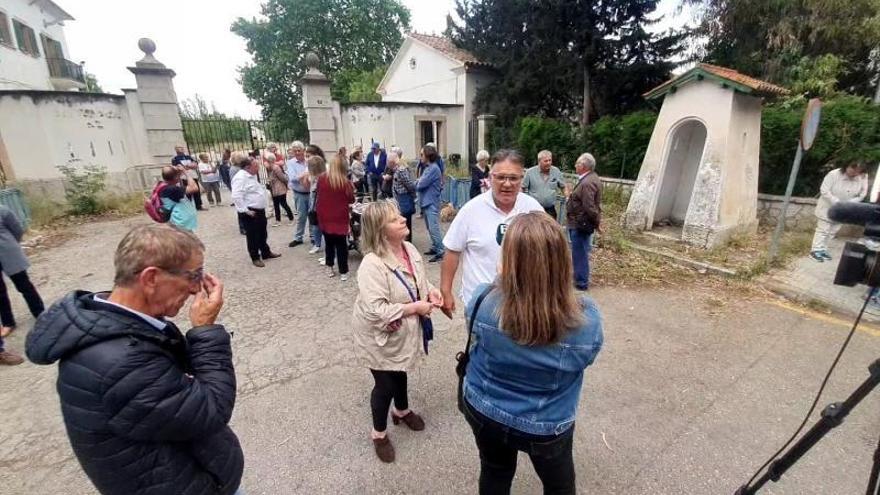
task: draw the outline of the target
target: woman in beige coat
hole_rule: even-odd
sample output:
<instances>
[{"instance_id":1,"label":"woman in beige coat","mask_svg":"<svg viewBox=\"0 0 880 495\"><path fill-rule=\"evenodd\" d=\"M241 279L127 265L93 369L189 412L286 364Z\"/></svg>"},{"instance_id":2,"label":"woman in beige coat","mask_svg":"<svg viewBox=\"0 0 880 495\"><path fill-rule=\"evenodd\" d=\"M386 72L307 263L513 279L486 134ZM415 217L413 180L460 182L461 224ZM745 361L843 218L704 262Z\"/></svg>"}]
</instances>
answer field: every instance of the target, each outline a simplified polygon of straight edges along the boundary
<instances>
[{"instance_id":1,"label":"woman in beige coat","mask_svg":"<svg viewBox=\"0 0 880 495\"><path fill-rule=\"evenodd\" d=\"M289 223L293 223L294 215L287 201L287 194L289 189L288 182L288 176L285 171L283 162L277 161L275 155L271 153L266 153L264 160L267 166L268 184L272 197L273 201L275 220L273 226L281 226L281 209L283 208L288 218Z\"/></svg>"},{"instance_id":2,"label":"woman in beige coat","mask_svg":"<svg viewBox=\"0 0 880 495\"><path fill-rule=\"evenodd\" d=\"M386 432L389 407L394 403L391 412L394 425L402 422L412 430L421 431L425 425L421 417L409 409L407 393L407 372L415 367L426 353L430 330L426 333L423 321L429 317L433 309L443 305L441 292L429 282L423 261L416 247L404 240L410 232L394 201L381 201L368 204L363 213L362 220L365 255L357 273L359 291L353 313L354 336L362 362L370 369L375 381L370 400L372 412L373 430L371 436L377 456L384 462L394 462L394 450Z\"/></svg>"}]
</instances>

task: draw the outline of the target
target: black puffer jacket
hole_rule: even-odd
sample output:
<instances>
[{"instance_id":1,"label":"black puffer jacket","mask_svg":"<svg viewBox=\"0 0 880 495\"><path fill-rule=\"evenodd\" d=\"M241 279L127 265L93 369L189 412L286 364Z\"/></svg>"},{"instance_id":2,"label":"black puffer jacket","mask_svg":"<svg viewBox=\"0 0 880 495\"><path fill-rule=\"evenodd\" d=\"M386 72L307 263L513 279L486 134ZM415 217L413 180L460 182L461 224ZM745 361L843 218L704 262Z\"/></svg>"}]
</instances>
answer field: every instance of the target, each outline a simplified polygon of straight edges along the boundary
<instances>
[{"instance_id":1,"label":"black puffer jacket","mask_svg":"<svg viewBox=\"0 0 880 495\"><path fill-rule=\"evenodd\" d=\"M69 294L43 314L27 337L27 357L36 364L49 364L59 361L57 386L65 424L72 447L85 472L103 495L233 494L239 486L243 469L243 454L237 438L228 425L235 403L236 385L228 333L219 325L192 328L185 337L171 323L163 332L136 315L93 299L94 294L80 291Z\"/></svg>"}]
</instances>

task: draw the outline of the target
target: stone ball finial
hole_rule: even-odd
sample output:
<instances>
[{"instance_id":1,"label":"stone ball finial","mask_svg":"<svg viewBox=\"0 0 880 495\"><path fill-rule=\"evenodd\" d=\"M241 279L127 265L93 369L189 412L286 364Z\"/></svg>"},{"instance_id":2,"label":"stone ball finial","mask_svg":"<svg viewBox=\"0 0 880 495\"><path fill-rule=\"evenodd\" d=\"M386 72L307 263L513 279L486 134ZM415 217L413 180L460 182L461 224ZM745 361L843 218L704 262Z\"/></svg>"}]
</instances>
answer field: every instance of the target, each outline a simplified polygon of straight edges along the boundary
<instances>
[{"instance_id":1,"label":"stone ball finial","mask_svg":"<svg viewBox=\"0 0 880 495\"><path fill-rule=\"evenodd\" d=\"M314 52L308 52L305 56L305 62L308 69L317 69L320 61L318 55Z\"/></svg>"},{"instance_id":2,"label":"stone ball finial","mask_svg":"<svg viewBox=\"0 0 880 495\"><path fill-rule=\"evenodd\" d=\"M145 53L145 55L150 56L155 52L156 48L156 44L152 39L148 38L140 38L138 42L138 46L141 51Z\"/></svg>"}]
</instances>

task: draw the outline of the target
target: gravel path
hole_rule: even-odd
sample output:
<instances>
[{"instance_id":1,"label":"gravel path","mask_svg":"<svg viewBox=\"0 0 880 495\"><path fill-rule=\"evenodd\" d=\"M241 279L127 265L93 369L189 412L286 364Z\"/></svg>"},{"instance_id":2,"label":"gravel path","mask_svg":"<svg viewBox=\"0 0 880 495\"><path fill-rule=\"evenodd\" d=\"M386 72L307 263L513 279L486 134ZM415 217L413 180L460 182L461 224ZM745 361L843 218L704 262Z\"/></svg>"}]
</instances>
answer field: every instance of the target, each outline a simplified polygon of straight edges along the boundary
<instances>
[{"instance_id":1,"label":"gravel path","mask_svg":"<svg viewBox=\"0 0 880 495\"><path fill-rule=\"evenodd\" d=\"M763 302L742 301L736 293L720 293L697 285L672 289L600 289L594 293L606 320L606 347L585 380L575 442L578 482L581 493L673 493L706 494L731 493L796 426L846 330L843 324L819 320ZM425 418L429 428L420 434L390 426L399 461L388 467L375 460L368 437L370 375L355 364L349 322L357 280L329 279L304 247L288 249L293 227L270 228L270 245L284 255L260 270L251 265L230 207L201 212L199 234L207 245L206 267L226 281L227 298L221 321L235 331L234 348L240 391L233 422L247 454L244 486L249 494L475 493L479 462L470 431L455 409L453 355L464 343L463 323L435 316L436 339L426 364L410 376L411 403ZM95 494L67 444L54 387L56 368L29 364L0 370L0 494ZM880 425L880 393L875 393L768 494L862 493ZM118 241L131 226L149 221L142 217L81 226L70 241L32 256L32 276L45 299L52 302L72 289L105 290L111 288L113 252ZM867 376L865 366L880 355L880 333L859 332L820 404L840 399ZM22 300L14 291L11 297L22 328L9 339L9 348L21 350L30 322ZM513 493L540 493L540 484L523 456ZM422 225L415 234L419 247L428 248ZM430 267L431 279L439 281L439 266ZM353 273L360 257L353 255Z\"/></svg>"}]
</instances>

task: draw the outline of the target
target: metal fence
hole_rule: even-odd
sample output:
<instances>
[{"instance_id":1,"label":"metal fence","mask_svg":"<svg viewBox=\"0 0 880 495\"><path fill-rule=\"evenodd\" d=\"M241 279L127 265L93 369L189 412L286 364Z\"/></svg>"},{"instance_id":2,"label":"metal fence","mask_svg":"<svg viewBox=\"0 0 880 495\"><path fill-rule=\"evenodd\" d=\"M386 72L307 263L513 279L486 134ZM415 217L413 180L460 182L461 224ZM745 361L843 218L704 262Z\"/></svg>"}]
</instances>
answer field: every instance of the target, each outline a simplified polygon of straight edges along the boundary
<instances>
[{"instance_id":1,"label":"metal fence","mask_svg":"<svg viewBox=\"0 0 880 495\"><path fill-rule=\"evenodd\" d=\"M29 208L21 191L13 188L8 188L0 190L0 204L10 209L25 229L29 226L31 217Z\"/></svg>"}]
</instances>

